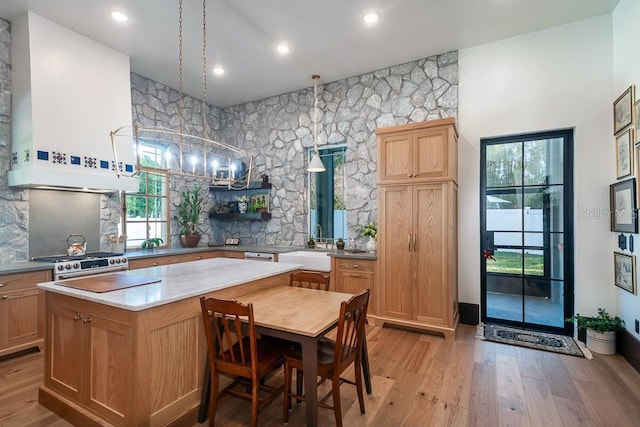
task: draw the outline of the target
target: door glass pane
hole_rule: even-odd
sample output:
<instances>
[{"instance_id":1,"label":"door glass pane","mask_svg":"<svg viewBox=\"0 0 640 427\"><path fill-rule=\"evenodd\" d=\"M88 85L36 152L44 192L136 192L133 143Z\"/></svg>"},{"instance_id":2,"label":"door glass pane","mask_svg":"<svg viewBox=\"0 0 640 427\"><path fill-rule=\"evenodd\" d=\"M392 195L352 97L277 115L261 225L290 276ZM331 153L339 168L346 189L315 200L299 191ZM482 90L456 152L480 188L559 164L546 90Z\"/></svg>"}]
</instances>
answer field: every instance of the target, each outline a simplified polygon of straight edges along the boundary
<instances>
[{"instance_id":1,"label":"door glass pane","mask_svg":"<svg viewBox=\"0 0 640 427\"><path fill-rule=\"evenodd\" d=\"M494 232L494 246L522 246L522 232Z\"/></svg>"},{"instance_id":2,"label":"door glass pane","mask_svg":"<svg viewBox=\"0 0 640 427\"><path fill-rule=\"evenodd\" d=\"M563 231L563 205L564 201L562 196L563 188L559 186L553 186L544 188L527 189L524 195L524 230L529 231L541 231L545 230L554 231Z\"/></svg>"},{"instance_id":3,"label":"door glass pane","mask_svg":"<svg viewBox=\"0 0 640 427\"><path fill-rule=\"evenodd\" d=\"M507 194L487 195L486 224L486 230L491 231L522 231L522 190L515 190Z\"/></svg>"},{"instance_id":4,"label":"door glass pane","mask_svg":"<svg viewBox=\"0 0 640 427\"><path fill-rule=\"evenodd\" d=\"M534 250L528 249L524 251L524 267L526 275L531 275L544 276L544 251L540 250Z\"/></svg>"},{"instance_id":5,"label":"door glass pane","mask_svg":"<svg viewBox=\"0 0 640 427\"><path fill-rule=\"evenodd\" d=\"M526 279L524 288L525 292L524 300L525 314L524 318L525 322L549 326L560 327L564 327L564 309L563 305L564 299L564 283L561 281L553 281L542 279Z\"/></svg>"},{"instance_id":6,"label":"door glass pane","mask_svg":"<svg viewBox=\"0 0 640 427\"><path fill-rule=\"evenodd\" d=\"M523 279L515 277L490 275L486 275L486 295L487 317L516 321L523 321L522 304L522 291Z\"/></svg>"},{"instance_id":7,"label":"door glass pane","mask_svg":"<svg viewBox=\"0 0 640 427\"><path fill-rule=\"evenodd\" d=\"M486 271L493 273L502 273L520 275L522 274L522 250L512 249L495 249L493 256L496 260L486 259Z\"/></svg>"},{"instance_id":8,"label":"door glass pane","mask_svg":"<svg viewBox=\"0 0 640 427\"><path fill-rule=\"evenodd\" d=\"M549 262L550 278L555 279L564 280L564 233L552 233L550 236L550 258Z\"/></svg>"},{"instance_id":9,"label":"door glass pane","mask_svg":"<svg viewBox=\"0 0 640 427\"><path fill-rule=\"evenodd\" d=\"M561 184L563 180L563 139L559 138L555 139L547 139L524 142L524 185L542 185Z\"/></svg>"},{"instance_id":10,"label":"door glass pane","mask_svg":"<svg viewBox=\"0 0 640 427\"><path fill-rule=\"evenodd\" d=\"M542 248L544 244L543 240L544 234L541 232L537 233L524 233L524 245L529 247L533 246L536 247L540 247Z\"/></svg>"},{"instance_id":11,"label":"door glass pane","mask_svg":"<svg viewBox=\"0 0 640 427\"><path fill-rule=\"evenodd\" d=\"M508 144L503 144L487 145L486 150L486 184L487 188L498 187L508 187L522 185L522 143L510 143Z\"/></svg>"}]
</instances>

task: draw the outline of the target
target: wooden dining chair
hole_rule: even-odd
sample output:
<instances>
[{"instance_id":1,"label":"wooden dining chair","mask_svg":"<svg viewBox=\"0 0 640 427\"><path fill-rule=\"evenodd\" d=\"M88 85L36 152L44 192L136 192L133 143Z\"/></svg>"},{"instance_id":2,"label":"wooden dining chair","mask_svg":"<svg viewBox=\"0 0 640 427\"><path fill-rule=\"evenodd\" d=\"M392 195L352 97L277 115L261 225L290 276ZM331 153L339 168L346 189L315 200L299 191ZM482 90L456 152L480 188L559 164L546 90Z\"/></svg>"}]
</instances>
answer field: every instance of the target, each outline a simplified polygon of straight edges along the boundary
<instances>
[{"instance_id":1,"label":"wooden dining chair","mask_svg":"<svg viewBox=\"0 0 640 427\"><path fill-rule=\"evenodd\" d=\"M332 388L330 392L318 401L318 406L334 410L336 426L342 427L342 414L340 400L340 385L345 382L355 385L361 413L365 414L362 378L361 357L364 339L366 317L370 291L366 289L341 304L336 337L335 341L318 341L318 375L321 379L318 386L326 380L331 380ZM305 400L300 391L291 392L292 370L296 369L298 374L303 371L303 363L301 353L296 350L290 350L285 356L284 404L283 417L283 422L287 423L292 397L298 400ZM354 363L355 383L339 376ZM333 398L333 407L326 403L331 394Z\"/></svg>"},{"instance_id":2,"label":"wooden dining chair","mask_svg":"<svg viewBox=\"0 0 640 427\"><path fill-rule=\"evenodd\" d=\"M327 291L329 290L330 280L330 275L325 273L303 270L299 270L290 274L290 286L302 287L311 289L315 289Z\"/></svg>"},{"instance_id":3,"label":"wooden dining chair","mask_svg":"<svg viewBox=\"0 0 640 427\"><path fill-rule=\"evenodd\" d=\"M209 405L209 425L214 426L218 398L225 393L251 400L251 426L257 426L258 412L280 394L282 387L274 387L262 384L264 377L283 364L283 358L286 348L278 343L264 341L257 338L254 321L253 304L244 305L240 302L201 297L200 301L208 347L208 359L211 375L211 389ZM219 374L227 374L237 378L219 394ZM260 391L264 391L267 395L262 397Z\"/></svg>"}]
</instances>

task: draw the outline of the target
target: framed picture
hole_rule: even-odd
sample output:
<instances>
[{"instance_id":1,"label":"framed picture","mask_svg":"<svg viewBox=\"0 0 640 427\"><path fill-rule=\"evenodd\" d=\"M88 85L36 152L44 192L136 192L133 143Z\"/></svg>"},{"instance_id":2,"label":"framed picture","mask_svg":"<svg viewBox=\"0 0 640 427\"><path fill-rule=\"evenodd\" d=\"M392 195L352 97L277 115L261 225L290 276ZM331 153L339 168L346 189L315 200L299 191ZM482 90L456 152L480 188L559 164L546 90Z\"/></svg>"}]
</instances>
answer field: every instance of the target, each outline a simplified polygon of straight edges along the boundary
<instances>
[{"instance_id":1,"label":"framed picture","mask_svg":"<svg viewBox=\"0 0 640 427\"><path fill-rule=\"evenodd\" d=\"M633 129L634 127L635 144L640 143L640 100L639 100L634 103L633 114L634 112L634 124Z\"/></svg>"},{"instance_id":2,"label":"framed picture","mask_svg":"<svg viewBox=\"0 0 640 427\"><path fill-rule=\"evenodd\" d=\"M633 294L636 294L636 257L632 255L627 255L622 253L614 252L614 267L615 285Z\"/></svg>"},{"instance_id":3,"label":"framed picture","mask_svg":"<svg viewBox=\"0 0 640 427\"><path fill-rule=\"evenodd\" d=\"M610 198L611 220L611 231L619 232L634 233L638 232L636 200L636 191L635 178L633 178L610 185Z\"/></svg>"},{"instance_id":4,"label":"framed picture","mask_svg":"<svg viewBox=\"0 0 640 427\"><path fill-rule=\"evenodd\" d=\"M631 85L628 89L623 92L613 104L614 134L615 135L633 123L633 107L635 99L634 85Z\"/></svg>"},{"instance_id":5,"label":"framed picture","mask_svg":"<svg viewBox=\"0 0 640 427\"><path fill-rule=\"evenodd\" d=\"M269 205L269 193L260 193L262 194L251 195L249 209L252 212L270 212Z\"/></svg>"},{"instance_id":6,"label":"framed picture","mask_svg":"<svg viewBox=\"0 0 640 427\"><path fill-rule=\"evenodd\" d=\"M633 174L633 147L632 128L629 128L617 135L615 139L616 149L616 177L619 179Z\"/></svg>"}]
</instances>

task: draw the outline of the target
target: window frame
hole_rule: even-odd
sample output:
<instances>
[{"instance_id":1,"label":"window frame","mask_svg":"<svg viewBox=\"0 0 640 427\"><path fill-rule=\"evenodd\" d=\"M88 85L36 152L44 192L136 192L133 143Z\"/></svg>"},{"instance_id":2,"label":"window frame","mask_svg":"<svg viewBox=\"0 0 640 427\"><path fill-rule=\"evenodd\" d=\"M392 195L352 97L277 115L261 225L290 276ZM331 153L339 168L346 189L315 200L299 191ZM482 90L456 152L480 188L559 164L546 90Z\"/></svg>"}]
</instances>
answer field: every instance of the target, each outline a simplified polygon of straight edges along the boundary
<instances>
[{"instance_id":1,"label":"window frame","mask_svg":"<svg viewBox=\"0 0 640 427\"><path fill-rule=\"evenodd\" d=\"M308 186L309 190L307 223L308 227L308 235L316 237L321 237L316 232L318 223L322 226L322 239L336 240L340 237L347 238L346 234L348 230L347 225L346 186L345 182L346 178L346 169L347 143L328 146L319 149L319 154L327 170L324 172L310 172L308 178ZM344 158L343 185L342 183L344 204L344 220L342 226L336 227L335 220L335 174L332 166L334 163L333 158L336 154L342 154ZM317 188L321 180L324 180L325 189L330 193L332 218L330 227L326 226L326 219L318 221L318 214L316 213L316 218L312 218L313 211L312 206L316 206L316 212L318 204L313 187ZM314 150L308 150L308 161L310 161L314 153ZM336 228L338 228L338 233L342 228L344 235L336 235ZM334 185L329 188L332 181ZM328 211L324 215L328 215Z\"/></svg>"}]
</instances>

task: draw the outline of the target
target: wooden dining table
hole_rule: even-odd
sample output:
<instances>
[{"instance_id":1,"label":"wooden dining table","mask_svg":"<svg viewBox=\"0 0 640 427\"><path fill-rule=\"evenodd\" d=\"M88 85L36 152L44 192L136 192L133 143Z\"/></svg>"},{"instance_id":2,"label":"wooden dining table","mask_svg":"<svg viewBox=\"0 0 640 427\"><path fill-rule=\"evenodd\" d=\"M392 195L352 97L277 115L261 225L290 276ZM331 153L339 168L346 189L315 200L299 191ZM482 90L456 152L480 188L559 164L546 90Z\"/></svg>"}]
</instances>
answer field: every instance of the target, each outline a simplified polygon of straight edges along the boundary
<instances>
[{"instance_id":1,"label":"wooden dining table","mask_svg":"<svg viewBox=\"0 0 640 427\"><path fill-rule=\"evenodd\" d=\"M254 322L260 334L272 336L300 343L302 349L306 420L306 426L318 426L317 389L317 344L320 339L337 326L341 303L351 298L352 294L285 286L279 286L260 290L243 296L237 299L245 304L252 303L254 312ZM364 375L368 382L368 368Z\"/></svg>"}]
</instances>

